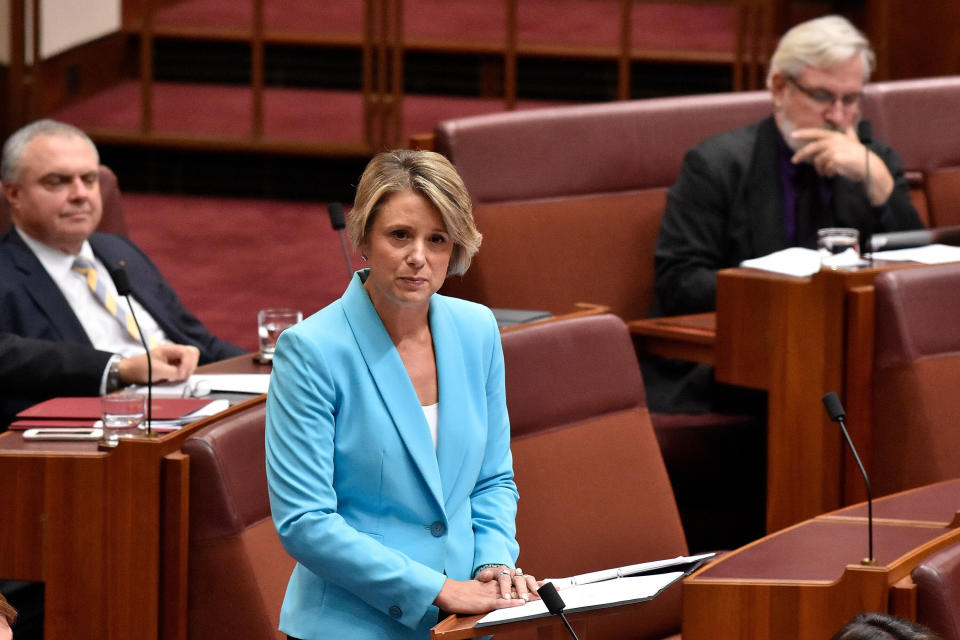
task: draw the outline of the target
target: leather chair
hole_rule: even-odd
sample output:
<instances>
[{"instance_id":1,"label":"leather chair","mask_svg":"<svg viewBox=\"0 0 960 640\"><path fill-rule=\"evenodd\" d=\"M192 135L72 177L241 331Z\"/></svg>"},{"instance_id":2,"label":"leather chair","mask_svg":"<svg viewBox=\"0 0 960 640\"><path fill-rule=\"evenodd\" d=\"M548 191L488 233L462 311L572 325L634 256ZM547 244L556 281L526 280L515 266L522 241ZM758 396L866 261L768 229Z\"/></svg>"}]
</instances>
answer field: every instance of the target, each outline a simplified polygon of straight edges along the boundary
<instances>
[{"instance_id":1,"label":"leather chair","mask_svg":"<svg viewBox=\"0 0 960 640\"><path fill-rule=\"evenodd\" d=\"M676 503L645 404L640 371L630 335L622 319L606 314L543 323L515 329L502 335L506 372L506 394L510 415L515 476L519 492L517 535L520 546L519 565L539 578L564 576L687 554L687 546ZM591 637L665 638L680 631L680 583L674 584L654 599L627 614L591 621Z\"/></svg>"},{"instance_id":2,"label":"leather chair","mask_svg":"<svg viewBox=\"0 0 960 640\"><path fill-rule=\"evenodd\" d=\"M98 231L129 236L125 218L121 196L116 175L110 168L101 164L99 168L100 178L100 185L103 213L101 221L98 227ZM10 207L2 189L0 189L0 235L5 234L11 226Z\"/></svg>"},{"instance_id":3,"label":"leather chair","mask_svg":"<svg viewBox=\"0 0 960 640\"><path fill-rule=\"evenodd\" d=\"M477 301L492 307L543 309L559 315L569 312L578 301L603 305L626 321L646 317L653 300L654 266L653 253L668 188L676 177L687 149L710 135L755 121L771 113L769 92L755 91L525 110L448 120L436 125L435 148L455 164L474 200L476 222L485 240L467 275L447 279L442 293ZM765 439L762 422L748 414L653 414L652 419L675 490L689 541L694 549L736 547L764 534Z\"/></svg>"},{"instance_id":4,"label":"leather chair","mask_svg":"<svg viewBox=\"0 0 960 640\"><path fill-rule=\"evenodd\" d=\"M942 640L960 640L960 544L955 544L929 557L913 569L911 576L913 582L916 586L917 610L917 621L938 634Z\"/></svg>"},{"instance_id":5,"label":"leather chair","mask_svg":"<svg viewBox=\"0 0 960 640\"><path fill-rule=\"evenodd\" d=\"M960 408L960 333L957 329L957 319L960 315L960 263L893 270L879 274L875 280L875 343L874 347L872 457L870 464L875 495L882 495L956 477L960 471L960 435L956 423Z\"/></svg>"},{"instance_id":6,"label":"leather chair","mask_svg":"<svg viewBox=\"0 0 960 640\"><path fill-rule=\"evenodd\" d=\"M265 404L261 403L199 431L185 439L182 451L190 457L190 506L188 604L188 636L193 639L214 640L286 638L278 630L279 614L287 582L295 564L282 548L271 518L265 471Z\"/></svg>"}]
</instances>

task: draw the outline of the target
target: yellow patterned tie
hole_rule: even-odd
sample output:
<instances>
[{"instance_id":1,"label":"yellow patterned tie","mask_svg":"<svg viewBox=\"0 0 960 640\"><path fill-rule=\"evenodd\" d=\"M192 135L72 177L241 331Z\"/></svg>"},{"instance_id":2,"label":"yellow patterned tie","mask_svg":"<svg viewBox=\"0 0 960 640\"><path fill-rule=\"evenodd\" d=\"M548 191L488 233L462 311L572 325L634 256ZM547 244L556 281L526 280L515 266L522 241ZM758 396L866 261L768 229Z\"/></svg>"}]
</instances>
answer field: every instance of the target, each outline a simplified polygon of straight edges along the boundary
<instances>
[{"instance_id":1,"label":"yellow patterned tie","mask_svg":"<svg viewBox=\"0 0 960 640\"><path fill-rule=\"evenodd\" d=\"M94 264L89 260L79 256L73 263L72 270L84 276L89 289L111 315L113 315L129 334L136 340L140 341L140 335L133 317L117 304L117 300L100 280ZM149 341L152 348L155 341L151 335Z\"/></svg>"}]
</instances>

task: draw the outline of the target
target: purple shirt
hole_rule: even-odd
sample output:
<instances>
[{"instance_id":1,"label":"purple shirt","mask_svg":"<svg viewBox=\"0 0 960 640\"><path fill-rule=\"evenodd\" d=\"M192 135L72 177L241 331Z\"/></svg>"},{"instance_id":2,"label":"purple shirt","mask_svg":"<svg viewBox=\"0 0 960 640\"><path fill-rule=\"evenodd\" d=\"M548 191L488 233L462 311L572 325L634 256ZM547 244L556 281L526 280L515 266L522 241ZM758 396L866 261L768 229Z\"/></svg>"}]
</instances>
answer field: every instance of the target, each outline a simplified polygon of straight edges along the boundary
<instances>
[{"instance_id":1,"label":"purple shirt","mask_svg":"<svg viewBox=\"0 0 960 640\"><path fill-rule=\"evenodd\" d=\"M778 134L778 154L781 184L783 196L783 205L784 225L786 233L786 246L797 246L797 214L796 207L798 198L800 166L790 161L795 152L789 147L781 134ZM817 179L822 203L825 209L829 209L832 196L832 180L818 175Z\"/></svg>"}]
</instances>

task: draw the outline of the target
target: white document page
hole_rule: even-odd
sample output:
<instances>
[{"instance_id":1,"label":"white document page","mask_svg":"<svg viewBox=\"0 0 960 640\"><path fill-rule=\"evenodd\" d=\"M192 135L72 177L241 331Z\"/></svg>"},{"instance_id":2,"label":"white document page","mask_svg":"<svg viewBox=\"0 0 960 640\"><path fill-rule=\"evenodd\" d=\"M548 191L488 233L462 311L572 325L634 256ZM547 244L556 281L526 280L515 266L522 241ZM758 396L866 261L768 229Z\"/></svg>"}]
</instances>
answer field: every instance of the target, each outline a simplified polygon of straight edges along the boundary
<instances>
[{"instance_id":1,"label":"white document page","mask_svg":"<svg viewBox=\"0 0 960 640\"><path fill-rule=\"evenodd\" d=\"M581 585L573 586L563 590L560 594L566 606L563 613L574 613L578 611L594 609L649 600L675 581L683 577L683 571L645 576L627 577ZM550 616L546 606L541 600L533 600L521 606L495 610L478 621L477 626L481 627L519 620Z\"/></svg>"},{"instance_id":2,"label":"white document page","mask_svg":"<svg viewBox=\"0 0 960 640\"><path fill-rule=\"evenodd\" d=\"M153 386L153 395L157 397L202 397L213 392L262 394L267 393L269 387L270 373L261 374L195 374L187 381L176 384L158 384ZM146 394L146 387L140 387L137 392Z\"/></svg>"},{"instance_id":3,"label":"white document page","mask_svg":"<svg viewBox=\"0 0 960 640\"><path fill-rule=\"evenodd\" d=\"M758 258L744 260L740 266L754 268L781 274L799 277L809 276L819 272L821 268L820 255L816 250L799 247L792 247Z\"/></svg>"},{"instance_id":4,"label":"white document page","mask_svg":"<svg viewBox=\"0 0 960 640\"><path fill-rule=\"evenodd\" d=\"M874 252L873 257L875 261L908 261L926 264L935 264L960 261L960 247L934 243L920 247Z\"/></svg>"}]
</instances>

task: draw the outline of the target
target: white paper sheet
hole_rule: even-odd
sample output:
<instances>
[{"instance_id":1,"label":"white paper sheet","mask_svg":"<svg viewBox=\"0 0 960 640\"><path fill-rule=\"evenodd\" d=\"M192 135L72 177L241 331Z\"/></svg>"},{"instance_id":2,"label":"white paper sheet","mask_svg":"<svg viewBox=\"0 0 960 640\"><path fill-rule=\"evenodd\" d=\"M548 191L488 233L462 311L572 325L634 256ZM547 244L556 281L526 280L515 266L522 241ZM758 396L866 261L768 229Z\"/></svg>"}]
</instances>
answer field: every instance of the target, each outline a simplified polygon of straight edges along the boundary
<instances>
[{"instance_id":1,"label":"white paper sheet","mask_svg":"<svg viewBox=\"0 0 960 640\"><path fill-rule=\"evenodd\" d=\"M809 276L819 272L821 267L820 256L816 250L797 247L792 247L757 258L745 260L739 266L754 268L790 276L801 277Z\"/></svg>"},{"instance_id":2,"label":"white paper sheet","mask_svg":"<svg viewBox=\"0 0 960 640\"><path fill-rule=\"evenodd\" d=\"M648 600L675 581L683 577L683 571L661 574L621 578L571 587L560 592L565 605L564 613L574 613L578 611L600 608ZM481 627L519 620L550 616L544 603L540 600L535 600L521 606L495 610L478 621L477 626Z\"/></svg>"},{"instance_id":3,"label":"white paper sheet","mask_svg":"<svg viewBox=\"0 0 960 640\"><path fill-rule=\"evenodd\" d=\"M960 261L960 247L935 243L920 247L875 252L873 256L875 261L907 261L926 264L936 264Z\"/></svg>"}]
</instances>

